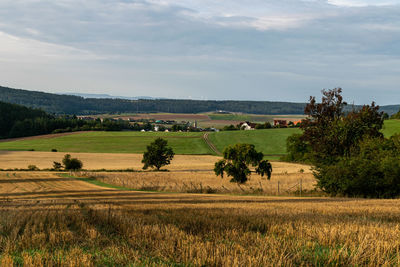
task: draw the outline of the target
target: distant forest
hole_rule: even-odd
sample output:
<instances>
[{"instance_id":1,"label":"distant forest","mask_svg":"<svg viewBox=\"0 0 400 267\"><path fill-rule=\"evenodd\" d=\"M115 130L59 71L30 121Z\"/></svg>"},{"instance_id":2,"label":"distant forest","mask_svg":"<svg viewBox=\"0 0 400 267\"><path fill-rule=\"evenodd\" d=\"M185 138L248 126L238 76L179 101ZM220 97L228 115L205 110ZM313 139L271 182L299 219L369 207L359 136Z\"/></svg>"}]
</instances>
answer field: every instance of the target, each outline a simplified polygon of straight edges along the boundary
<instances>
[{"instance_id":1,"label":"distant forest","mask_svg":"<svg viewBox=\"0 0 400 267\"><path fill-rule=\"evenodd\" d=\"M254 114L269 114L273 115L280 114L304 114L305 103L276 102L266 101L226 101L194 100L158 99L153 100L145 99L136 100L114 99L105 99L85 98L77 96L67 95L63 95L9 88L0 86L0 101L22 105L34 108L39 108L49 113L56 114L82 115L112 113L110 114L123 113L144 113L157 112L180 113L193 113L210 112L218 110L222 110L232 112L238 112ZM393 114L399 111L400 105L393 105L391 106L382 106L381 110L389 114Z\"/></svg>"},{"instance_id":2,"label":"distant forest","mask_svg":"<svg viewBox=\"0 0 400 267\"><path fill-rule=\"evenodd\" d=\"M7 138L30 136L53 133L69 132L74 131L119 131L125 129L129 129L136 130L128 122L122 121L114 121L106 119L102 121L100 119L91 121L80 120L75 116L67 115L57 116L51 115L39 109L30 108L15 104L0 102L0 139Z\"/></svg>"}]
</instances>

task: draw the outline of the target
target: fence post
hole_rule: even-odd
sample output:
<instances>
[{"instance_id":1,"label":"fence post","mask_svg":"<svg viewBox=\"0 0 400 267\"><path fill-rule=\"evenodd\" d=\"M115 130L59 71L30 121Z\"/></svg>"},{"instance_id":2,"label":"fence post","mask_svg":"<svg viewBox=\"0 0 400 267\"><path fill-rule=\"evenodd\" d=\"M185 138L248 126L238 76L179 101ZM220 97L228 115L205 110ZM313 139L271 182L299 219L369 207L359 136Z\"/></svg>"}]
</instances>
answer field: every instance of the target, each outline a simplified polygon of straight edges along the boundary
<instances>
[{"instance_id":1,"label":"fence post","mask_svg":"<svg viewBox=\"0 0 400 267\"><path fill-rule=\"evenodd\" d=\"M302 197L302 179L300 179L300 197Z\"/></svg>"},{"instance_id":2,"label":"fence post","mask_svg":"<svg viewBox=\"0 0 400 267\"><path fill-rule=\"evenodd\" d=\"M278 184L276 185L278 185L277 190L278 188L278 196L280 193L280 182L278 180Z\"/></svg>"}]
</instances>

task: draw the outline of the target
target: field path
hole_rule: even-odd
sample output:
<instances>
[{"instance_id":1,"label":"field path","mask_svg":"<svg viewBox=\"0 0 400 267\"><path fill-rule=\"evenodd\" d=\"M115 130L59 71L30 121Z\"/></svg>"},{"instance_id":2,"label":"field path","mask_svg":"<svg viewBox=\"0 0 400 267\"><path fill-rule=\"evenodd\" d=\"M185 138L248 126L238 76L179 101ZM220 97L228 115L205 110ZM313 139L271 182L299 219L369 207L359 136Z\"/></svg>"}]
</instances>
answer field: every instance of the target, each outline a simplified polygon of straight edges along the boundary
<instances>
[{"instance_id":1,"label":"field path","mask_svg":"<svg viewBox=\"0 0 400 267\"><path fill-rule=\"evenodd\" d=\"M209 133L204 133L203 138L204 140L211 149L218 155L222 155L222 154L209 139L208 136L209 138Z\"/></svg>"}]
</instances>

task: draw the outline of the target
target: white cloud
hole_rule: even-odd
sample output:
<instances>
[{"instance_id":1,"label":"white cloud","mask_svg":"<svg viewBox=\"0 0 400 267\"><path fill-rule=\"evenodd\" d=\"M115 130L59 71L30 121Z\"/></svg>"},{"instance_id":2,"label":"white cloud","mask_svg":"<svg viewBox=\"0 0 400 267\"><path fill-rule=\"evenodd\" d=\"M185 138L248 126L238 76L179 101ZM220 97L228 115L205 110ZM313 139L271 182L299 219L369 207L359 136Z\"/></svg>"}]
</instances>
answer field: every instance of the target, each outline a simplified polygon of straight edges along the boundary
<instances>
[{"instance_id":1,"label":"white cloud","mask_svg":"<svg viewBox=\"0 0 400 267\"><path fill-rule=\"evenodd\" d=\"M382 6L399 5L400 1L398 0L328 0L328 3L332 4L332 5L348 7L358 7L377 6Z\"/></svg>"},{"instance_id":2,"label":"white cloud","mask_svg":"<svg viewBox=\"0 0 400 267\"><path fill-rule=\"evenodd\" d=\"M229 1L203 0L183 0L179 1L163 0L40 0L18 1L0 1L0 83L7 81L6 85L37 89L51 88L60 92L81 88L88 92L124 95L145 95L171 97L182 97L186 96L214 98L244 98L304 101L309 94L318 94L320 89L335 86L349 87L349 96L360 97L360 101L369 100L361 91L371 91L378 86L379 80L382 99L399 102L392 93L398 84L400 58L400 6L380 7L379 3L389 3L388 0L372 1L280 0L233 0Z\"/></svg>"}]
</instances>

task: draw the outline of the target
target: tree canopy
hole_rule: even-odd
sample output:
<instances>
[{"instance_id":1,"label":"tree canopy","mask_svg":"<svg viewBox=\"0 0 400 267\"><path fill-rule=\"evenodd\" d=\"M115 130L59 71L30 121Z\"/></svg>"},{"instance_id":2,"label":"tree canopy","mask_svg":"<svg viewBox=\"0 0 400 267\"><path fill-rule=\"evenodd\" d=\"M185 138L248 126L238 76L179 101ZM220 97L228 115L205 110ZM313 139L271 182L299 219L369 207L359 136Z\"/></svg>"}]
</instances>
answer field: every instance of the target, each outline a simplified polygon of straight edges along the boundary
<instances>
[{"instance_id":1,"label":"tree canopy","mask_svg":"<svg viewBox=\"0 0 400 267\"><path fill-rule=\"evenodd\" d=\"M314 174L317 180L317 186L324 191L332 195L337 195L371 197L397 197L400 193L400 136L394 136L389 139L385 138L381 132L383 125L384 118L383 114L375 104L365 105L360 109L344 112L345 103L341 95L342 91L339 87L335 89L322 91L323 96L321 103L317 103L314 96L310 98L310 102L305 109L305 114L310 116L301 123L302 134L290 137L287 141L288 154L285 158L292 161L300 161L312 163L314 167Z\"/></svg>"},{"instance_id":2,"label":"tree canopy","mask_svg":"<svg viewBox=\"0 0 400 267\"><path fill-rule=\"evenodd\" d=\"M143 156L142 163L144 163L143 169L147 169L149 167L155 168L159 171L162 166L169 165L174 156L174 153L171 147L168 147L168 141L161 138L157 138L151 143L147 146L147 150L144 152Z\"/></svg>"},{"instance_id":3,"label":"tree canopy","mask_svg":"<svg viewBox=\"0 0 400 267\"><path fill-rule=\"evenodd\" d=\"M255 151L255 146L251 144L237 144L226 147L223 152L223 159L215 163L214 171L217 176L221 176L223 178L225 172L228 176L232 177L231 182L244 183L248 180L249 175L251 174L251 170L249 169L249 165L255 167L255 172L262 176L267 175L268 179L270 179L272 171L272 166L267 160L263 160L263 153Z\"/></svg>"}]
</instances>

